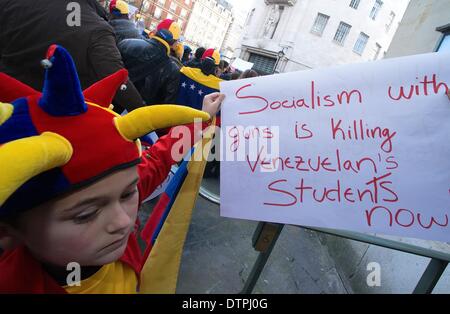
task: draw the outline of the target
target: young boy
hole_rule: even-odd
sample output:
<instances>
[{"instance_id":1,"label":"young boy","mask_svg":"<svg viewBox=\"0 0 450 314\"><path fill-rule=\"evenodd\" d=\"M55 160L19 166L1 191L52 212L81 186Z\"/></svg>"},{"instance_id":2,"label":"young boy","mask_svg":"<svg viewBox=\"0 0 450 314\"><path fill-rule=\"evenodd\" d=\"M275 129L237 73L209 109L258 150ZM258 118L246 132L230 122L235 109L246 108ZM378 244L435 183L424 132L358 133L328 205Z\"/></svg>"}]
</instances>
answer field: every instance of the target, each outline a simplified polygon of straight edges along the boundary
<instances>
[{"instance_id":1,"label":"young boy","mask_svg":"<svg viewBox=\"0 0 450 314\"><path fill-rule=\"evenodd\" d=\"M137 138L155 129L190 123L197 117L205 121L216 114L224 96L218 93L206 96L201 111L175 106L154 106L140 108L122 117L107 109L116 90L126 81L127 73L123 69L82 92L73 62L66 50L59 46L51 46L43 63L47 67L45 84L42 94L17 81L0 73L0 100L11 103L0 103L0 242L4 251L0 258L0 293L134 293L138 290L140 270L143 264L136 236L137 211L141 202L166 178L172 164L180 160L172 154L171 148L179 139L173 137L171 132L141 154L141 146ZM69 286L67 279L73 265L81 265L81 286ZM191 144L198 137L191 131Z\"/></svg>"}]
</instances>

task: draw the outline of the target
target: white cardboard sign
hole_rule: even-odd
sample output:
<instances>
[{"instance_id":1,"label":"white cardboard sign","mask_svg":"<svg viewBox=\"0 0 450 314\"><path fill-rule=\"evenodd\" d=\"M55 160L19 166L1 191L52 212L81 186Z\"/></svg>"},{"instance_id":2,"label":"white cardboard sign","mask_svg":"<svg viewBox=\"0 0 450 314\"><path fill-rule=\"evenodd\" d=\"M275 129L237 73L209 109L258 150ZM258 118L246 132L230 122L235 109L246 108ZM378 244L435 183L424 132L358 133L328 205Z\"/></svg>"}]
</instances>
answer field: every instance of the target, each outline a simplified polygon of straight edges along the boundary
<instances>
[{"instance_id":1,"label":"white cardboard sign","mask_svg":"<svg viewBox=\"0 0 450 314\"><path fill-rule=\"evenodd\" d=\"M251 69L253 66L255 64L241 59L239 58L237 58L233 61L232 66L233 67L243 72L246 70Z\"/></svg>"},{"instance_id":2,"label":"white cardboard sign","mask_svg":"<svg viewBox=\"0 0 450 314\"><path fill-rule=\"evenodd\" d=\"M221 91L227 95L222 107L221 216L236 218L412 237L450 242L450 102L445 93L450 85L450 55L442 53L429 54L321 69L303 71L221 83Z\"/></svg>"}]
</instances>

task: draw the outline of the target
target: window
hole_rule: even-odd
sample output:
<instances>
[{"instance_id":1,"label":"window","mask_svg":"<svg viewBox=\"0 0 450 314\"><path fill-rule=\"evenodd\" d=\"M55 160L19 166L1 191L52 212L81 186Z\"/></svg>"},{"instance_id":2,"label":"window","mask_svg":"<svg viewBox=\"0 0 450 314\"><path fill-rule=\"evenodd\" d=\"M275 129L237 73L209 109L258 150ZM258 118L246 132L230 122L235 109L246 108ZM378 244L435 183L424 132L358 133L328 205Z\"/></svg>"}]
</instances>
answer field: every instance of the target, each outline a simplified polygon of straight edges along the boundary
<instances>
[{"instance_id":1,"label":"window","mask_svg":"<svg viewBox=\"0 0 450 314\"><path fill-rule=\"evenodd\" d=\"M355 9L355 11L358 7L360 3L360 0L351 0L349 7L350 5L350 7Z\"/></svg>"},{"instance_id":2,"label":"window","mask_svg":"<svg viewBox=\"0 0 450 314\"><path fill-rule=\"evenodd\" d=\"M170 13L168 13L166 17L166 19L173 19L173 15Z\"/></svg>"},{"instance_id":3,"label":"window","mask_svg":"<svg viewBox=\"0 0 450 314\"><path fill-rule=\"evenodd\" d=\"M170 11L175 12L177 7L176 3L174 2L173 1L170 5Z\"/></svg>"},{"instance_id":4,"label":"window","mask_svg":"<svg viewBox=\"0 0 450 314\"><path fill-rule=\"evenodd\" d=\"M348 24L341 21L337 30L333 40L337 43L343 45L348 34L351 28L351 25Z\"/></svg>"},{"instance_id":5,"label":"window","mask_svg":"<svg viewBox=\"0 0 450 314\"><path fill-rule=\"evenodd\" d=\"M376 0L374 5L371 11L369 16L374 20L376 19L376 17L381 9L383 2L380 0Z\"/></svg>"},{"instance_id":6,"label":"window","mask_svg":"<svg viewBox=\"0 0 450 314\"><path fill-rule=\"evenodd\" d=\"M158 19L161 18L162 11L161 8L157 7L156 6L153 16Z\"/></svg>"},{"instance_id":7,"label":"window","mask_svg":"<svg viewBox=\"0 0 450 314\"><path fill-rule=\"evenodd\" d=\"M376 43L375 52L375 54L373 60L377 60L381 51L381 47L382 48L380 44Z\"/></svg>"},{"instance_id":8,"label":"window","mask_svg":"<svg viewBox=\"0 0 450 314\"><path fill-rule=\"evenodd\" d=\"M159 24L155 21L151 23L150 28L151 30L155 30L157 28L157 24Z\"/></svg>"},{"instance_id":9,"label":"window","mask_svg":"<svg viewBox=\"0 0 450 314\"><path fill-rule=\"evenodd\" d=\"M436 51L450 51L450 24L445 24L447 25L440 26L436 28L436 32L437 31L442 33L442 35L435 50Z\"/></svg>"},{"instance_id":10,"label":"window","mask_svg":"<svg viewBox=\"0 0 450 314\"><path fill-rule=\"evenodd\" d=\"M189 5L190 4L190 0L186 0L184 1L186 5Z\"/></svg>"},{"instance_id":11,"label":"window","mask_svg":"<svg viewBox=\"0 0 450 314\"><path fill-rule=\"evenodd\" d=\"M158 3L163 6L165 5L165 0L158 0Z\"/></svg>"},{"instance_id":12,"label":"window","mask_svg":"<svg viewBox=\"0 0 450 314\"><path fill-rule=\"evenodd\" d=\"M187 10L184 9L184 7L181 11L180 16L183 18L185 18L187 14Z\"/></svg>"},{"instance_id":13,"label":"window","mask_svg":"<svg viewBox=\"0 0 450 314\"><path fill-rule=\"evenodd\" d=\"M357 40L353 49L354 52L360 55L364 54L363 53L369 38L369 36L362 32L361 32Z\"/></svg>"},{"instance_id":14,"label":"window","mask_svg":"<svg viewBox=\"0 0 450 314\"><path fill-rule=\"evenodd\" d=\"M275 69L276 60L275 58L267 57L262 55L251 53L250 52L249 62L254 63L252 69L256 70L258 73L263 74L273 74Z\"/></svg>"},{"instance_id":15,"label":"window","mask_svg":"<svg viewBox=\"0 0 450 314\"><path fill-rule=\"evenodd\" d=\"M311 32L315 34L322 35L325 28L329 19L329 16L319 13L318 14L312 27Z\"/></svg>"},{"instance_id":16,"label":"window","mask_svg":"<svg viewBox=\"0 0 450 314\"><path fill-rule=\"evenodd\" d=\"M142 11L145 12L147 12L149 8L150 4L150 3L149 1L145 1L143 5Z\"/></svg>"},{"instance_id":17,"label":"window","mask_svg":"<svg viewBox=\"0 0 450 314\"><path fill-rule=\"evenodd\" d=\"M445 34L437 50L438 51L450 51L450 34Z\"/></svg>"},{"instance_id":18,"label":"window","mask_svg":"<svg viewBox=\"0 0 450 314\"><path fill-rule=\"evenodd\" d=\"M389 17L388 23L386 25L386 31L387 33L390 29L393 23L396 16L396 14L392 11L391 10Z\"/></svg>"}]
</instances>

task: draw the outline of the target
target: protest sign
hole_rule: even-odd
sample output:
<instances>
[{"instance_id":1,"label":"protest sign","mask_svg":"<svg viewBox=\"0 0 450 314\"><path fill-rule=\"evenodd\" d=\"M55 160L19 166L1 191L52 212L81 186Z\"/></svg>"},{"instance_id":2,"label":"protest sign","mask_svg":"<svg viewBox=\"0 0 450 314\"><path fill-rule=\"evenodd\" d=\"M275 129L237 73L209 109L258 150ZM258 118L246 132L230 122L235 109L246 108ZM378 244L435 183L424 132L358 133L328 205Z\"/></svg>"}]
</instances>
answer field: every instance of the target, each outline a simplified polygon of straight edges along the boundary
<instances>
[{"instance_id":1,"label":"protest sign","mask_svg":"<svg viewBox=\"0 0 450 314\"><path fill-rule=\"evenodd\" d=\"M412 237L450 242L449 216L450 211L450 102L446 94L450 81L450 54L429 54L328 68L303 71L221 83L221 91L227 95L222 108L221 215L236 218Z\"/></svg>"},{"instance_id":2,"label":"protest sign","mask_svg":"<svg viewBox=\"0 0 450 314\"><path fill-rule=\"evenodd\" d=\"M243 72L246 70L251 69L253 69L252 68L254 64L250 62L243 60L239 58L236 58L231 65L232 67L237 69Z\"/></svg>"}]
</instances>

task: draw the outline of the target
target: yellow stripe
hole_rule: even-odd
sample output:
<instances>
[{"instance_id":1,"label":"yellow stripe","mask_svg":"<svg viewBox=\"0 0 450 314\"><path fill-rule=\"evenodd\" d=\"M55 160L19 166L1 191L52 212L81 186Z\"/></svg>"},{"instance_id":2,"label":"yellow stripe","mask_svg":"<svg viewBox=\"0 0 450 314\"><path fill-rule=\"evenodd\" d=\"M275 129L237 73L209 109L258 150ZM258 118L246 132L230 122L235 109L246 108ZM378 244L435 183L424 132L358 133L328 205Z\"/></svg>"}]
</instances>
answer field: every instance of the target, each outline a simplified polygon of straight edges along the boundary
<instances>
[{"instance_id":1,"label":"yellow stripe","mask_svg":"<svg viewBox=\"0 0 450 314\"><path fill-rule=\"evenodd\" d=\"M178 276L184 244L190 223L193 211L205 168L207 156L202 156L203 152L210 152L211 139L215 129L215 117L212 124L206 131L202 141L197 144L191 160L188 165L188 174L181 188L157 239L147 260L144 265L141 275L140 293L174 294L176 290Z\"/></svg>"},{"instance_id":2,"label":"yellow stripe","mask_svg":"<svg viewBox=\"0 0 450 314\"><path fill-rule=\"evenodd\" d=\"M170 47L167 42L166 42L162 39L156 36L152 36L151 38L156 40L163 44L166 47L167 51L167 55L170 56Z\"/></svg>"},{"instance_id":3,"label":"yellow stripe","mask_svg":"<svg viewBox=\"0 0 450 314\"><path fill-rule=\"evenodd\" d=\"M202 73L200 69L196 68L184 67L179 71L191 79L203 85L213 89L219 90L220 88L220 82L223 80L213 75L206 76L206 75Z\"/></svg>"},{"instance_id":4,"label":"yellow stripe","mask_svg":"<svg viewBox=\"0 0 450 314\"><path fill-rule=\"evenodd\" d=\"M0 125L1 125L9 119L13 113L14 109L14 108L11 104L5 103L0 102Z\"/></svg>"}]
</instances>

